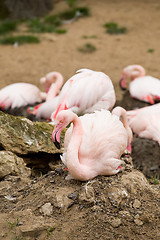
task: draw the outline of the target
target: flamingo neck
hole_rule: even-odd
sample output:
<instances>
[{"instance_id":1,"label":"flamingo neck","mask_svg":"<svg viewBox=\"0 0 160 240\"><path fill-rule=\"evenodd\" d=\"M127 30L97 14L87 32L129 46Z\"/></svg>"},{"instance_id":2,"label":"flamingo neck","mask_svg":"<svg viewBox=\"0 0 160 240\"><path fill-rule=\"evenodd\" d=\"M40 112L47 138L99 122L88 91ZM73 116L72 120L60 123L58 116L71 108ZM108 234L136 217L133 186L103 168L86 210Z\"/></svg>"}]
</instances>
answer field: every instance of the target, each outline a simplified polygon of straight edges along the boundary
<instances>
[{"instance_id":1,"label":"flamingo neck","mask_svg":"<svg viewBox=\"0 0 160 240\"><path fill-rule=\"evenodd\" d=\"M57 72L54 72L53 76L52 77L53 79L56 78L56 81L52 83L48 90L46 100L47 101L55 97L59 94L60 89L62 86L63 82L63 78L61 74Z\"/></svg>"},{"instance_id":2,"label":"flamingo neck","mask_svg":"<svg viewBox=\"0 0 160 240\"><path fill-rule=\"evenodd\" d=\"M117 107L113 109L112 113L113 113L118 116L123 124L123 125L127 132L128 138L128 143L129 145L132 141L133 136L132 133L131 129L130 129L127 117L126 110L120 107Z\"/></svg>"},{"instance_id":3,"label":"flamingo neck","mask_svg":"<svg viewBox=\"0 0 160 240\"><path fill-rule=\"evenodd\" d=\"M132 81L138 77L141 77L146 75L146 71L145 70L142 66L138 65L134 65L132 69L131 77L131 81Z\"/></svg>"},{"instance_id":4,"label":"flamingo neck","mask_svg":"<svg viewBox=\"0 0 160 240\"><path fill-rule=\"evenodd\" d=\"M80 162L79 153L79 151L82 139L83 134L83 130L81 121L76 114L74 114L73 125L72 135L68 146L67 153L67 166L70 173L75 179L84 180L84 174L85 174L83 166Z\"/></svg>"}]
</instances>

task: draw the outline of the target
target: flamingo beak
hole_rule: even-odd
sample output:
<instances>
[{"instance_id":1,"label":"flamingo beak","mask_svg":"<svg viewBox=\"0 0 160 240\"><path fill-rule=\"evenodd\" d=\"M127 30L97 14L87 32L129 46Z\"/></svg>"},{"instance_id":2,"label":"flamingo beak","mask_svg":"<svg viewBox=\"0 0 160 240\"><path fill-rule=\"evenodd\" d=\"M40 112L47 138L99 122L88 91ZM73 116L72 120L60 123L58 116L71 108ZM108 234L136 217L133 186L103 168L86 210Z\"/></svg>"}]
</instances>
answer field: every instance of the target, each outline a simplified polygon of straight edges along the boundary
<instances>
[{"instance_id":1,"label":"flamingo beak","mask_svg":"<svg viewBox=\"0 0 160 240\"><path fill-rule=\"evenodd\" d=\"M127 86L126 79L122 77L119 82L120 87L122 90L126 90Z\"/></svg>"},{"instance_id":2,"label":"flamingo beak","mask_svg":"<svg viewBox=\"0 0 160 240\"><path fill-rule=\"evenodd\" d=\"M52 133L52 139L55 146L59 149L60 149L60 137L62 129L62 123L58 123L60 124L55 125L54 129Z\"/></svg>"}]
</instances>

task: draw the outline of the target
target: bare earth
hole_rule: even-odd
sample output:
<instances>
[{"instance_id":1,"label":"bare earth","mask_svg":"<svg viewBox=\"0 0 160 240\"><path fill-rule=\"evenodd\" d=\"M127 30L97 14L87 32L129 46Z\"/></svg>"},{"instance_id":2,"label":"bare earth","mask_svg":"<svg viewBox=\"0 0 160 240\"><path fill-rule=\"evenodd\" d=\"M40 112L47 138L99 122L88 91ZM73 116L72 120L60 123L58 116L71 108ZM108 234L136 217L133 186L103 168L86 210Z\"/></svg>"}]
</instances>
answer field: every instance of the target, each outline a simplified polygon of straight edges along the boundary
<instances>
[{"instance_id":1,"label":"bare earth","mask_svg":"<svg viewBox=\"0 0 160 240\"><path fill-rule=\"evenodd\" d=\"M111 177L97 177L88 184L73 180L69 182L65 180L66 172L59 160L52 167L52 171L42 176L34 172L31 179L23 179L11 175L0 182L0 239L9 240L42 240L46 239L57 240L76 239L96 240L134 239L155 240L160 239L160 206L159 185L148 185L140 171L127 169L124 176L122 173ZM80 19L62 27L67 29L67 33L62 35L54 34L40 34L41 44L28 44L17 47L0 45L0 88L15 82L30 82L40 87L39 78L51 71L60 71L66 80L74 74L77 69L88 68L106 73L112 80L115 88L118 104L127 108L140 105L125 95L119 88L118 82L123 68L130 64L140 64L145 68L148 75L160 77L159 59L160 53L159 41L160 37L160 1L154 0L99 0L80 0L81 5L90 7L91 13L90 17ZM133 156L134 167L142 171L147 178L160 174L160 150L158 144L151 140L138 139L135 135L133 143ZM117 22L120 26L128 28L127 34L111 35L107 34L103 25L107 22ZM129 197L123 197L115 202L110 195L109 188L120 186L123 180ZM92 53L82 53L77 49L87 43L92 43L97 49ZM64 10L68 7L64 1L57 1L51 14ZM139 184L130 189L125 176L134 179L136 173L139 177ZM41 207L46 203L51 203L53 210L47 217L41 211ZM12 200L4 199L8 195L12 196ZM144 182L141 187L140 182Z\"/></svg>"}]
</instances>

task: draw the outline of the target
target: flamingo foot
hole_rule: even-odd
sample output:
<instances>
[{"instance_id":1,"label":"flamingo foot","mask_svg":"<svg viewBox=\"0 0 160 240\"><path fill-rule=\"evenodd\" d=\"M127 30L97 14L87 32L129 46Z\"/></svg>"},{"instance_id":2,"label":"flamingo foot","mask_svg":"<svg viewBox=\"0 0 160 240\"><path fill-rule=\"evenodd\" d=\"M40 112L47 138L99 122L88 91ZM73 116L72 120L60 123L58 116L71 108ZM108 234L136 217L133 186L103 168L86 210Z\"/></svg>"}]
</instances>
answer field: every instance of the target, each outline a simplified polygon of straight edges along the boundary
<instances>
[{"instance_id":1,"label":"flamingo foot","mask_svg":"<svg viewBox=\"0 0 160 240\"><path fill-rule=\"evenodd\" d=\"M154 101L152 96L151 95L147 95L147 99L150 104L154 104Z\"/></svg>"}]
</instances>

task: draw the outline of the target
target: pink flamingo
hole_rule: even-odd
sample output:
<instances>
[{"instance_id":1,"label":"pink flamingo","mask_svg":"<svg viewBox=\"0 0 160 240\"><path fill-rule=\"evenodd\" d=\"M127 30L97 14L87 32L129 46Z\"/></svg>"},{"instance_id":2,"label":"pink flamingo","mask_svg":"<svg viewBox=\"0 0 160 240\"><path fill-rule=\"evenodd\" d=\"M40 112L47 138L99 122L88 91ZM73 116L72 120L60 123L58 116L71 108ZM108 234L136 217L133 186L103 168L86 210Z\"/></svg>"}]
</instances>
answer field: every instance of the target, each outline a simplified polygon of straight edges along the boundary
<instances>
[{"instance_id":1,"label":"pink flamingo","mask_svg":"<svg viewBox=\"0 0 160 240\"><path fill-rule=\"evenodd\" d=\"M68 80L62 89L61 93L59 97L59 104L56 110L52 115L52 119L56 119L55 118L58 112L65 109L69 109L75 113L78 114L93 113L95 110L108 109L110 110L114 105L116 100L114 88L111 80L107 75L102 72L95 71L88 69L81 69L77 71L77 73Z\"/></svg>"},{"instance_id":2,"label":"pink flamingo","mask_svg":"<svg viewBox=\"0 0 160 240\"><path fill-rule=\"evenodd\" d=\"M63 110L59 112L56 116L55 121L55 126L52 135L53 142L55 143L56 147L60 148L60 139L61 131L71 122L73 123L66 132L64 142L64 152L61 159L68 169L69 172L73 178L83 181L86 181L95 177L98 175L112 175L117 173L123 168L120 166L123 162L120 158L125 149L132 139L132 133L127 124L127 122L125 110L120 107L118 107L113 110L113 113L107 110L103 109L90 114L86 114L80 117L79 118L76 114L69 110ZM122 123L118 118L122 116Z\"/></svg>"},{"instance_id":3,"label":"pink flamingo","mask_svg":"<svg viewBox=\"0 0 160 240\"><path fill-rule=\"evenodd\" d=\"M32 84L28 83L22 83L24 82L11 84L7 86L0 90L0 108L6 110L11 107L12 109L17 108L31 104L35 104L37 102L41 102L44 100L52 98L50 97L56 95L56 91L58 91L59 90L57 86L55 87L56 84L54 83L55 79L55 77L59 77L60 74L56 72L52 72L54 73L49 73L46 77L46 79L41 79L40 82L45 85L48 91L48 93L43 92L42 93L38 87Z\"/></svg>"},{"instance_id":4,"label":"pink flamingo","mask_svg":"<svg viewBox=\"0 0 160 240\"><path fill-rule=\"evenodd\" d=\"M60 94L55 98L51 100L46 102L36 111L36 115L38 118L41 117L46 119L53 118L53 120L58 112L65 109L69 109L78 114L92 113L96 110L105 109L111 109L115 103L115 94L113 85L111 80L106 74L88 69L81 69L76 72L77 73L68 80L64 85L61 90Z\"/></svg>"},{"instance_id":5,"label":"pink flamingo","mask_svg":"<svg viewBox=\"0 0 160 240\"><path fill-rule=\"evenodd\" d=\"M157 104L150 106L144 107L139 109L128 111L127 112L127 116L129 123L130 126L133 132L142 138L146 138L154 140L158 142L160 146L160 103L157 103Z\"/></svg>"},{"instance_id":6,"label":"pink flamingo","mask_svg":"<svg viewBox=\"0 0 160 240\"><path fill-rule=\"evenodd\" d=\"M153 104L158 101L160 101L160 80L151 76L145 76L145 70L142 66L138 65L130 65L123 69L122 76L120 80L120 85L122 89L126 89L127 83L127 78L130 78L131 80L130 84L129 85L129 89L130 95L134 98Z\"/></svg>"}]
</instances>

